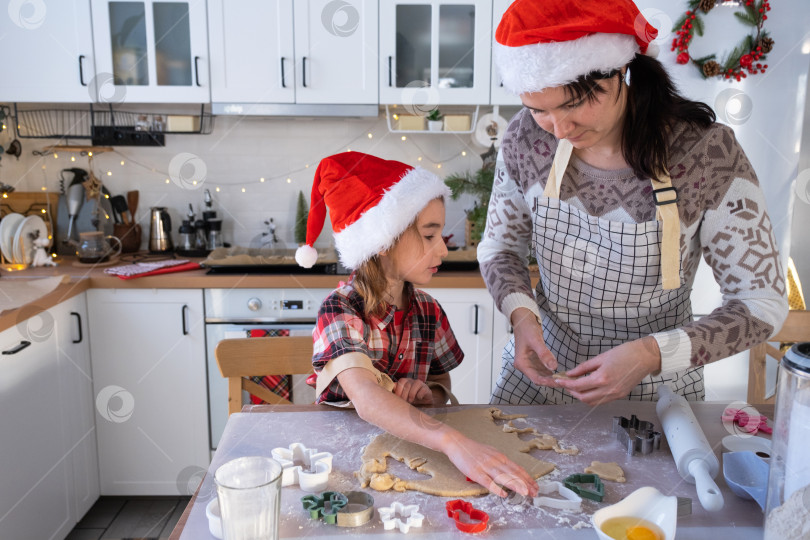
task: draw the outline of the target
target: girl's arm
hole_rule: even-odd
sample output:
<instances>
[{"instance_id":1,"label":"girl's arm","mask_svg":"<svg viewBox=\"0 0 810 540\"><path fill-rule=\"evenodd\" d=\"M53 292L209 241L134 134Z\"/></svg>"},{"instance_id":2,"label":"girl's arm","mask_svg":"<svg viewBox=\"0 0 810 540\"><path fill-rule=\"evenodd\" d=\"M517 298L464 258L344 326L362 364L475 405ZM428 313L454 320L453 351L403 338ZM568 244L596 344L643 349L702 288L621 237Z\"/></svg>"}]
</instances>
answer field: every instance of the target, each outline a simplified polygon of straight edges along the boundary
<instances>
[{"instance_id":1,"label":"girl's arm","mask_svg":"<svg viewBox=\"0 0 810 540\"><path fill-rule=\"evenodd\" d=\"M337 377L341 386L354 405L360 418L400 438L445 454L461 472L493 493L502 497L507 495L501 485L523 495L536 496L537 484L524 469L511 461L502 453L491 447L472 440L453 428L442 423L423 413L399 397L379 386L373 372L360 368L350 368L341 372Z\"/></svg>"}]
</instances>

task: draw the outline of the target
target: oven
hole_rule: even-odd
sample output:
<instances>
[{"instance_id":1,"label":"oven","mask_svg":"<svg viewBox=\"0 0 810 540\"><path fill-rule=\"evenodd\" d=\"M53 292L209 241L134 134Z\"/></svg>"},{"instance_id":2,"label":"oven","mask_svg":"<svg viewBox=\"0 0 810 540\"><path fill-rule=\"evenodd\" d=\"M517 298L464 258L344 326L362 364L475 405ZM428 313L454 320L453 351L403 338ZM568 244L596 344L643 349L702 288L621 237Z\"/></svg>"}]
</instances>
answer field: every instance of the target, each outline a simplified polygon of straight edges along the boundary
<instances>
[{"instance_id":1,"label":"oven","mask_svg":"<svg viewBox=\"0 0 810 540\"><path fill-rule=\"evenodd\" d=\"M219 341L225 339L277 334L296 336L311 336L321 303L333 289L204 289L209 423L209 438L211 450L215 450L222 435L228 416L228 395L227 380L220 375L214 352ZM292 381L292 402L297 403L313 403L315 399L314 389L305 384L306 375L294 375ZM243 391L243 402L247 403L247 393Z\"/></svg>"}]
</instances>

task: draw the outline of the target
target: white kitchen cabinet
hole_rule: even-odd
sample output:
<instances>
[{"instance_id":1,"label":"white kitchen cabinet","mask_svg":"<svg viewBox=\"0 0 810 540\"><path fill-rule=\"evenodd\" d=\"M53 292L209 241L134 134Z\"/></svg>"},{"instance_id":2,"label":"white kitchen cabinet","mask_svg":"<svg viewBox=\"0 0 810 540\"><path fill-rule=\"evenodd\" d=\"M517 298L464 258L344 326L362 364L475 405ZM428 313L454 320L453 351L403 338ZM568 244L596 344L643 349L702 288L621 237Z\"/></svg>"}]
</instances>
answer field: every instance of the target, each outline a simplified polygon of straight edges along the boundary
<instances>
[{"instance_id":1,"label":"white kitchen cabinet","mask_svg":"<svg viewBox=\"0 0 810 540\"><path fill-rule=\"evenodd\" d=\"M8 2L8 14L4 10L0 33L4 45L2 77L0 77L0 102L62 102L89 103L95 100L95 90L92 86L95 72L90 10L87 0L61 0L57 2Z\"/></svg>"},{"instance_id":2,"label":"white kitchen cabinet","mask_svg":"<svg viewBox=\"0 0 810 540\"><path fill-rule=\"evenodd\" d=\"M43 311L0 333L0 414L0 467L0 539L35 540L65 537L75 524L71 484L71 466L63 436L60 370L58 366L56 320L51 312Z\"/></svg>"},{"instance_id":3,"label":"white kitchen cabinet","mask_svg":"<svg viewBox=\"0 0 810 540\"><path fill-rule=\"evenodd\" d=\"M212 102L227 104L297 103L302 104L378 104L377 49L378 5L372 0L209 0L208 6L211 59Z\"/></svg>"},{"instance_id":4,"label":"white kitchen cabinet","mask_svg":"<svg viewBox=\"0 0 810 540\"><path fill-rule=\"evenodd\" d=\"M100 470L101 495L175 495L188 493L187 479L208 468L209 460L205 346L202 291L197 289L126 290L110 289L88 290L89 319L92 330L90 338Z\"/></svg>"},{"instance_id":5,"label":"white kitchen cabinet","mask_svg":"<svg viewBox=\"0 0 810 540\"><path fill-rule=\"evenodd\" d=\"M490 103L494 105L512 105L523 106L519 97L505 90L502 85L500 76L497 68L495 64L495 55L491 54L491 78ZM492 43L494 43L494 36L503 14L514 0L493 0L492 39Z\"/></svg>"},{"instance_id":6,"label":"white kitchen cabinet","mask_svg":"<svg viewBox=\"0 0 810 540\"><path fill-rule=\"evenodd\" d=\"M492 379L493 301L486 289L476 288L472 289L424 289L438 301L447 315L456 338L465 356L461 365L450 372L453 392L461 403L489 403Z\"/></svg>"},{"instance_id":7,"label":"white kitchen cabinet","mask_svg":"<svg viewBox=\"0 0 810 540\"><path fill-rule=\"evenodd\" d=\"M62 424L65 438L65 445L71 475L73 514L76 521L80 520L100 496L98 457L95 424L94 400L90 354L86 294L82 293L56 306L52 310L57 336L58 377L60 386L60 397L59 408L63 416Z\"/></svg>"},{"instance_id":8,"label":"white kitchen cabinet","mask_svg":"<svg viewBox=\"0 0 810 540\"><path fill-rule=\"evenodd\" d=\"M116 103L208 103L210 99L208 64L208 48L205 0L168 1L150 0L127 1L107 0L91 0L94 45L99 86L98 101Z\"/></svg>"},{"instance_id":9,"label":"white kitchen cabinet","mask_svg":"<svg viewBox=\"0 0 810 540\"><path fill-rule=\"evenodd\" d=\"M433 105L456 104L484 104L490 101L490 76L492 21L492 0L391 0L380 3L380 44L379 48L380 104L401 104L423 108Z\"/></svg>"}]
</instances>

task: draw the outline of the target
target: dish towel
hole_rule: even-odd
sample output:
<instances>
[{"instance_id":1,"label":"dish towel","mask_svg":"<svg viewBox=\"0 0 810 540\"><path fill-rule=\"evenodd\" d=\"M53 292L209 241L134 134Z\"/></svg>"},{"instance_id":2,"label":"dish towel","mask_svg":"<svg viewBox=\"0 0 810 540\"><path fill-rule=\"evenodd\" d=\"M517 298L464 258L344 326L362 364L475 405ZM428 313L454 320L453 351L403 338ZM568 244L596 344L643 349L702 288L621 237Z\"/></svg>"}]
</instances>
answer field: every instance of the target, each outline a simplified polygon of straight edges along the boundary
<instances>
[{"instance_id":1,"label":"dish towel","mask_svg":"<svg viewBox=\"0 0 810 540\"><path fill-rule=\"evenodd\" d=\"M264 376L256 376L250 377L252 381L263 386L283 398L292 401L292 377L288 375L266 375ZM248 336L252 338L259 337L279 337L290 336L289 329L251 329ZM253 404L262 404L266 402L251 394L250 399Z\"/></svg>"},{"instance_id":2,"label":"dish towel","mask_svg":"<svg viewBox=\"0 0 810 540\"><path fill-rule=\"evenodd\" d=\"M136 263L108 268L103 271L107 274L117 276L122 279L129 279L164 273L177 272L187 270L196 269L201 266L197 263L192 263L187 260L181 260L169 259L160 261Z\"/></svg>"}]
</instances>

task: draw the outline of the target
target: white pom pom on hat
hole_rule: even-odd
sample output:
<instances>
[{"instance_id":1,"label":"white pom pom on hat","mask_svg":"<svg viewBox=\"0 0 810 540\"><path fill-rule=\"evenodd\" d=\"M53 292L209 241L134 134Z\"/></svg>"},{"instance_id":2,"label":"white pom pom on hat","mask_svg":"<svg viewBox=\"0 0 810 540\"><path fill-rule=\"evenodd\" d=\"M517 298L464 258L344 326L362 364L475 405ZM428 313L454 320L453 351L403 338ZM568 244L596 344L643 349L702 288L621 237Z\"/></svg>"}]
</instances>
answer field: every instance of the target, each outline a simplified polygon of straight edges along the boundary
<instances>
[{"instance_id":1,"label":"white pom pom on hat","mask_svg":"<svg viewBox=\"0 0 810 540\"><path fill-rule=\"evenodd\" d=\"M658 32L644 17L631 0L578 0L574 2L562 2L558 0L515 0L504 14L497 28L493 50L504 87L514 94L538 92L546 88L562 86L573 82L582 76L595 71L607 72L624 67L639 53L655 56L659 47L653 42Z\"/></svg>"},{"instance_id":2,"label":"white pom pom on hat","mask_svg":"<svg viewBox=\"0 0 810 540\"><path fill-rule=\"evenodd\" d=\"M324 226L328 207L336 248L342 264L352 271L375 255L389 248L431 200L440 197L449 198L451 191L440 178L424 169L412 167L398 161L386 160L359 152L344 152L323 159L317 168L313 182L307 225L306 244L297 249L295 258L300 266L310 268L317 260L317 252L313 247Z\"/></svg>"}]
</instances>

